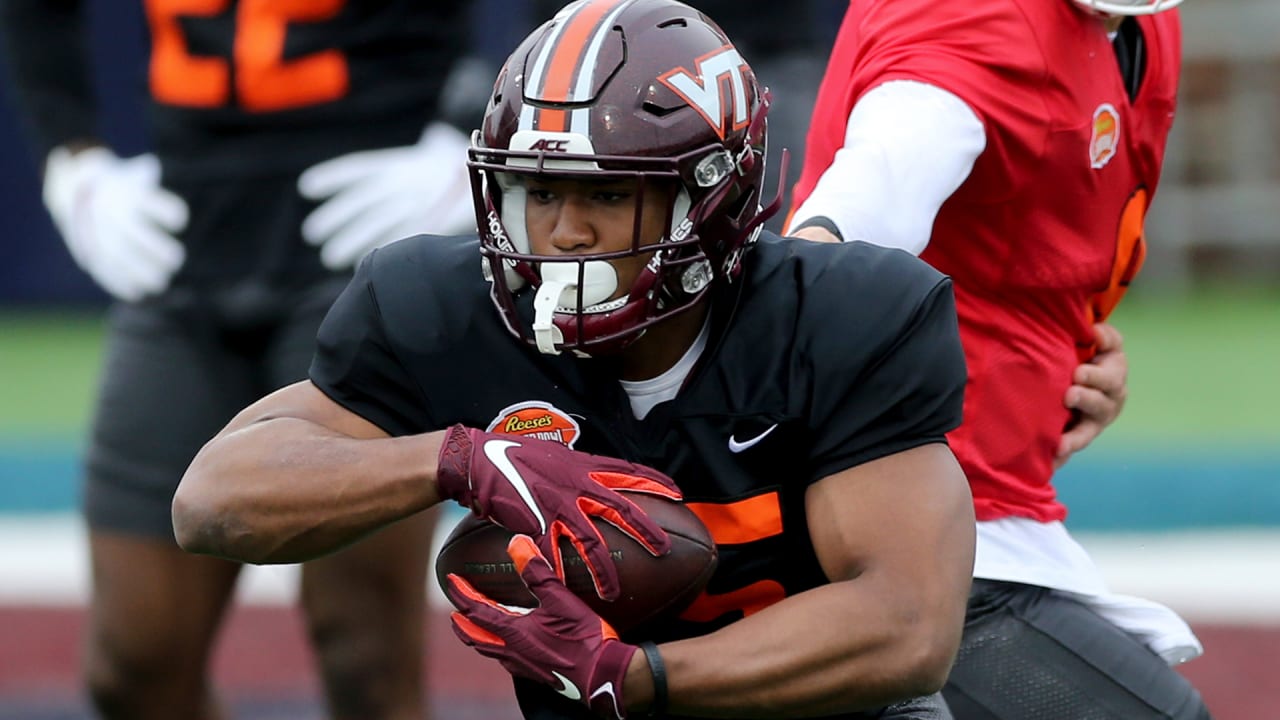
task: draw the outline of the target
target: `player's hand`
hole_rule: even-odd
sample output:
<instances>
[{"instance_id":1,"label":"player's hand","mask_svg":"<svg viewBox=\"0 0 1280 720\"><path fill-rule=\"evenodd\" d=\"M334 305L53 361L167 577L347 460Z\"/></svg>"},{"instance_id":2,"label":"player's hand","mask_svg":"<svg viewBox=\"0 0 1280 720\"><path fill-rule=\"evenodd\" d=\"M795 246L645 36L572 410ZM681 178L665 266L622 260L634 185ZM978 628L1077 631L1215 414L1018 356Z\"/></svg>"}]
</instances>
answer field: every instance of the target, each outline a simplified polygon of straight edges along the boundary
<instances>
[{"instance_id":1,"label":"player's hand","mask_svg":"<svg viewBox=\"0 0 1280 720\"><path fill-rule=\"evenodd\" d=\"M670 551L670 542L664 530L618 491L650 493L677 500L683 497L671 479L656 470L625 461L572 450L558 442L498 434L456 425L449 428L438 457L437 486L442 497L454 500L511 531L536 537L545 555L553 560L558 577L565 578L560 542L563 537L571 541L592 576L597 594L605 600L615 600L621 592L617 574L606 543L591 518L600 518L620 529L656 557Z\"/></svg>"},{"instance_id":2,"label":"player's hand","mask_svg":"<svg viewBox=\"0 0 1280 720\"><path fill-rule=\"evenodd\" d=\"M468 140L459 130L445 123L431 123L415 145L351 153L316 164L299 175L298 188L303 197L322 203L303 220L301 231L306 242L320 247L320 258L325 266L333 270L353 267L367 252L398 239L421 233L448 235L474 230L475 216L469 176L466 166Z\"/></svg>"},{"instance_id":3,"label":"player's hand","mask_svg":"<svg viewBox=\"0 0 1280 720\"><path fill-rule=\"evenodd\" d=\"M462 641L484 655L498 660L509 673L548 685L566 697L583 703L600 717L620 720L626 716L622 703L623 679L637 647L620 641L613 628L563 585L530 537L515 534L507 549L523 580L539 603L534 609L508 608L494 603L460 577L450 573L447 595L458 610L451 615L454 631Z\"/></svg>"},{"instance_id":4,"label":"player's hand","mask_svg":"<svg viewBox=\"0 0 1280 720\"><path fill-rule=\"evenodd\" d=\"M1115 327L1106 323L1099 323L1094 326L1098 352L1090 361L1077 366L1074 372L1073 381L1064 398L1065 406L1074 411L1075 419L1064 431L1054 462L1055 469L1062 467L1074 453L1084 449L1110 424L1119 416L1127 398L1127 358L1123 350L1123 337Z\"/></svg>"},{"instance_id":5,"label":"player's hand","mask_svg":"<svg viewBox=\"0 0 1280 720\"><path fill-rule=\"evenodd\" d=\"M52 151L47 161L43 192L44 201L75 262L105 290L117 299L132 301L164 291L185 259L185 248L174 236L186 228L189 211L184 200L160 186L160 163L151 153L123 160L107 148L95 147L73 153L61 146Z\"/></svg>"}]
</instances>

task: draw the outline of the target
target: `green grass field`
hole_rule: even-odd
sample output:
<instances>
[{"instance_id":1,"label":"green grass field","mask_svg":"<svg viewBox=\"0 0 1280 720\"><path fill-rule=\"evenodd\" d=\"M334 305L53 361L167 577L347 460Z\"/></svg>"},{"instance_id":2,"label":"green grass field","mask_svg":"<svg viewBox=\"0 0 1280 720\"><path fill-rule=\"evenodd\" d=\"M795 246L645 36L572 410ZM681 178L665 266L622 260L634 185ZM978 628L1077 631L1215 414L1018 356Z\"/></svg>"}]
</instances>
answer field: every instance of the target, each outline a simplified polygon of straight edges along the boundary
<instances>
[{"instance_id":1,"label":"green grass field","mask_svg":"<svg viewBox=\"0 0 1280 720\"><path fill-rule=\"evenodd\" d=\"M87 425L103 348L102 337L103 319L100 314L31 311L19 313L8 311L0 314L0 398L0 440L78 433Z\"/></svg>"},{"instance_id":2,"label":"green grass field","mask_svg":"<svg viewBox=\"0 0 1280 720\"><path fill-rule=\"evenodd\" d=\"M1131 395L1124 417L1103 439L1106 445L1175 444L1179 446L1231 443L1280 447L1280 424L1275 417L1280 404L1280 288L1235 290L1203 290L1184 295L1161 296L1136 292L1122 304L1113 320L1125 334L1131 366ZM78 434L86 424L102 351L102 315L93 313L10 311L0 316L0 440Z\"/></svg>"},{"instance_id":3,"label":"green grass field","mask_svg":"<svg viewBox=\"0 0 1280 720\"><path fill-rule=\"evenodd\" d=\"M1276 413L1280 405L1280 287L1225 290L1203 290L1183 296L1160 296L1135 293L1120 306L1112 320L1125 335L1130 364L1130 397L1122 418L1103 440L1109 444L1150 443L1188 445L1242 444L1280 449L1280 426Z\"/></svg>"}]
</instances>

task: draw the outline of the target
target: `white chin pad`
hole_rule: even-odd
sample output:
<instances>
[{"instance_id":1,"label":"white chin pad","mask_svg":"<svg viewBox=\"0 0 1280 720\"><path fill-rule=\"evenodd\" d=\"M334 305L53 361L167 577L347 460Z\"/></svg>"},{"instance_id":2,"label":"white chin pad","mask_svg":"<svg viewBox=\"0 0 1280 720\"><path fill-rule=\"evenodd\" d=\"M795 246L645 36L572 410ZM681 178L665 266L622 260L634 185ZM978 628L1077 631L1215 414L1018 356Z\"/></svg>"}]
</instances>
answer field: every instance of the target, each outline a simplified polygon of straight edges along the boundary
<instances>
[{"instance_id":1,"label":"white chin pad","mask_svg":"<svg viewBox=\"0 0 1280 720\"><path fill-rule=\"evenodd\" d=\"M578 263L541 263L542 284L538 293L549 292L548 285L554 285L563 289L557 293L556 307L570 311L576 311L579 304L579 292L581 296L581 306L586 310L609 299L617 289L618 283L616 271L607 261L586 261L583 265L583 282L580 292L578 286Z\"/></svg>"},{"instance_id":2,"label":"white chin pad","mask_svg":"<svg viewBox=\"0 0 1280 720\"><path fill-rule=\"evenodd\" d=\"M556 311L576 312L579 303L578 274L578 263L542 263L541 268L542 281L534 298L535 317L532 326L537 347L543 354L558 354L555 345L563 340L562 334L552 321ZM617 288L617 273L609 263L602 261L588 261L584 263L581 301L584 311L610 298Z\"/></svg>"}]
</instances>

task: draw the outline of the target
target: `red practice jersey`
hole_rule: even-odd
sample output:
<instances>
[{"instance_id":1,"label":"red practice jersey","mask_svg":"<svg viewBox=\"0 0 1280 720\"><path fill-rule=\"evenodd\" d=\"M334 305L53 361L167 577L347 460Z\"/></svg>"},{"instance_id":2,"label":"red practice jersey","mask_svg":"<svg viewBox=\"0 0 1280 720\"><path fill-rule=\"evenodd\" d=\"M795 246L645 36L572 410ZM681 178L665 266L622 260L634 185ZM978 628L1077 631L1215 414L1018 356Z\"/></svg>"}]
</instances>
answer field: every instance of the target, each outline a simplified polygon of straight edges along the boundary
<instances>
[{"instance_id":1,"label":"red practice jersey","mask_svg":"<svg viewBox=\"0 0 1280 720\"><path fill-rule=\"evenodd\" d=\"M947 436L971 481L979 521L1017 516L1049 521L1066 518L1051 483L1053 457L1071 413L1062 404L1076 365L1094 354L1092 324L1108 316L1141 264L1144 254L1143 221L1156 187L1175 108L1182 25L1175 10L1136 19L1144 40L1145 68L1136 97L1130 99L1112 43L1099 20L1065 0L975 0L950 4L923 0L853 0L839 33L817 101L802 176L795 189L794 207L806 199L842 144L851 109L862 95L889 80L923 81L948 91L965 101L986 126L987 145L966 181L941 207L923 258L953 278L969 375L962 426Z\"/></svg>"}]
</instances>

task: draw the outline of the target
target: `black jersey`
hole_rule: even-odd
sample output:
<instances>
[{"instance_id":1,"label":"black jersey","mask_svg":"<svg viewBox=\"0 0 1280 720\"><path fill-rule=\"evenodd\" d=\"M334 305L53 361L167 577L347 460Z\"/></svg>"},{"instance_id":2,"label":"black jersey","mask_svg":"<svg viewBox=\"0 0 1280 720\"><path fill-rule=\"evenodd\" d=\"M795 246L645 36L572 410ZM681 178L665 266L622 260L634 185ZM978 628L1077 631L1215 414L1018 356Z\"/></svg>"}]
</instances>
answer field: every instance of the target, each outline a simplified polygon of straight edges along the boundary
<instances>
[{"instance_id":1,"label":"black jersey","mask_svg":"<svg viewBox=\"0 0 1280 720\"><path fill-rule=\"evenodd\" d=\"M679 619L654 631L658 641L704 634L795 593L827 582L809 540L803 494L811 483L852 466L927 443L940 442L959 423L966 374L949 280L909 254L860 243L820 244L764 236L746 256L742 280L713 299L707 348L677 397L636 420L611 360L542 355L508 334L488 295L476 239L418 236L378 249L365 260L321 327L310 378L327 396L395 436L441 429L453 423L558 440L583 451L627 459L662 470L679 483L688 504L708 526L720 552L719 565L706 590ZM518 682L523 707L565 708L553 691ZM531 292L518 299L531 319Z\"/></svg>"},{"instance_id":2,"label":"black jersey","mask_svg":"<svg viewBox=\"0 0 1280 720\"><path fill-rule=\"evenodd\" d=\"M439 97L452 63L466 49L466 4L452 0L311 0L291 3L230 0L202 4L154 0L144 3L152 45L147 80L151 101L152 140L168 174L208 177L297 170L353 150L412 144L436 112ZM9 41L16 85L45 151L63 142L96 136L85 60L78 33L88 0L6 0L0 19Z\"/></svg>"},{"instance_id":3,"label":"black jersey","mask_svg":"<svg viewBox=\"0 0 1280 720\"><path fill-rule=\"evenodd\" d=\"M789 595L826 582L809 541L802 495L810 483L849 467L926 443L945 442L944 435L959 423L965 374L949 280L909 254L859 243L819 244L764 236L747 255L743 280L713 300L709 344L676 399L657 405L642 421L635 418L611 360L542 355L509 336L489 298L476 240L418 236L373 252L323 323L310 379L333 400L396 436L434 430L457 424L562 440L578 450L626 459L660 469L676 481L717 542L721 562L705 593L672 626L662 629L662 638L703 634Z\"/></svg>"}]
</instances>

